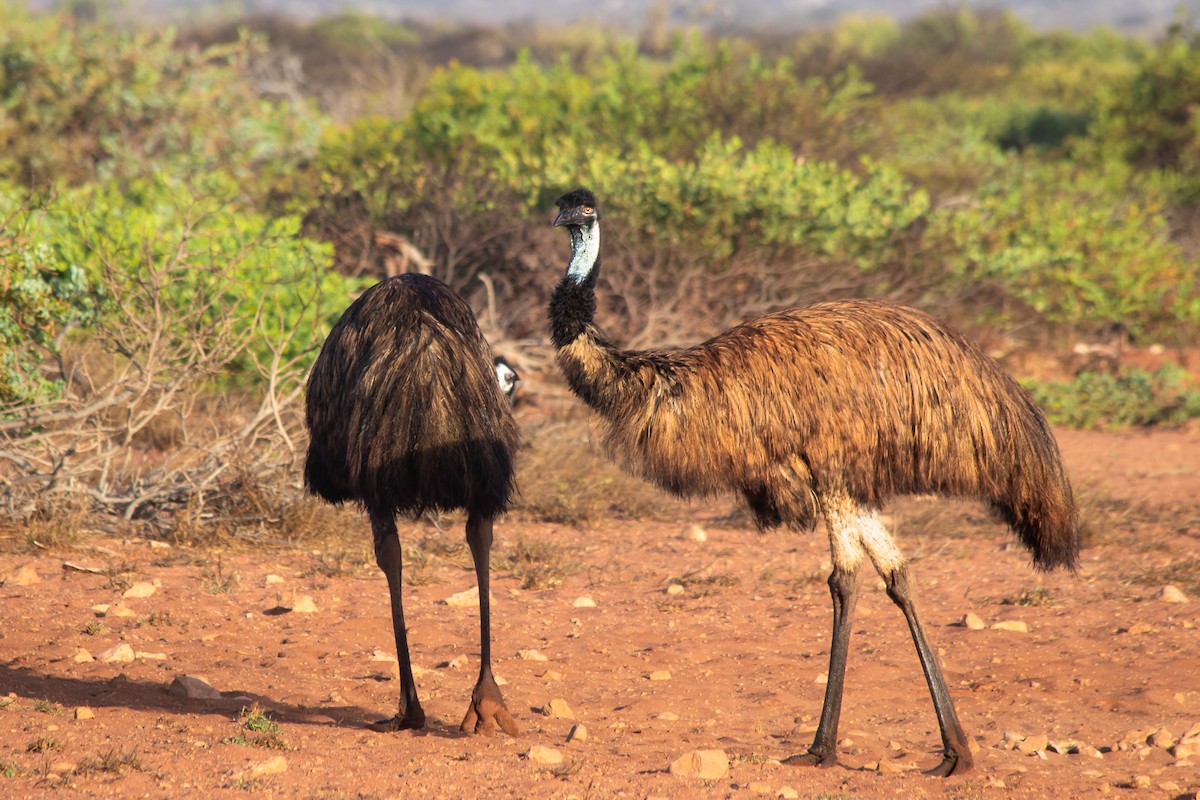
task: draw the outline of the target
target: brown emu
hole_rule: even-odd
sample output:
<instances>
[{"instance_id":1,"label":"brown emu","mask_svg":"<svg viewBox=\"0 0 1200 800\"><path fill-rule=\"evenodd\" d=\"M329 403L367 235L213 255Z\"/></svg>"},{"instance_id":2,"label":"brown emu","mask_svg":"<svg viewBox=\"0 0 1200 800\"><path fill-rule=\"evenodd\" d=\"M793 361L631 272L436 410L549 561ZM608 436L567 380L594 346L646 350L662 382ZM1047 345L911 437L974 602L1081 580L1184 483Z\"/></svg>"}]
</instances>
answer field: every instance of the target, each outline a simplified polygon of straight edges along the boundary
<instances>
[{"instance_id":1,"label":"brown emu","mask_svg":"<svg viewBox=\"0 0 1200 800\"><path fill-rule=\"evenodd\" d=\"M550 302L551 332L561 370L572 390L604 420L608 450L635 472L678 495L704 495L729 490L743 494L760 527L812 528L819 516L826 522L832 553L833 628L827 688L818 729L808 752L789 758L790 763L828 766L836 763L836 743L851 625L864 561L868 558L884 579L888 595L905 615L924 672L940 726L944 758L930 773L944 775L970 770L972 758L935 653L923 631L911 598L905 559L876 514L881 505L897 494L930 493L976 497L990 504L1014 530L1040 569L1075 566L1079 545L1077 513L1055 440L1043 414L1016 381L960 334L923 312L882 301L846 300L788 309L744 322L701 344L674 350L621 351L594 326L595 286L600 263L599 213L593 193L581 188L560 198L554 225L567 227L572 247L571 261Z\"/></svg>"},{"instance_id":2,"label":"brown emu","mask_svg":"<svg viewBox=\"0 0 1200 800\"><path fill-rule=\"evenodd\" d=\"M427 276L406 273L383 281L364 292L343 314L326 339L308 381L306 419L311 436L304 470L306 487L331 503L357 501L370 517L377 563L387 577L401 682L398 714L372 726L383 731L424 727L425 721L412 672L402 605L402 555L394 515L417 517L426 512L461 508L467 511L466 536L474 562L480 598L481 667L462 729L490 735L496 726L514 736L519 729L507 710L490 668L489 556L495 517L505 511L513 488L513 454L517 439L516 423L499 385L490 350L468 305L442 282Z\"/></svg>"}]
</instances>

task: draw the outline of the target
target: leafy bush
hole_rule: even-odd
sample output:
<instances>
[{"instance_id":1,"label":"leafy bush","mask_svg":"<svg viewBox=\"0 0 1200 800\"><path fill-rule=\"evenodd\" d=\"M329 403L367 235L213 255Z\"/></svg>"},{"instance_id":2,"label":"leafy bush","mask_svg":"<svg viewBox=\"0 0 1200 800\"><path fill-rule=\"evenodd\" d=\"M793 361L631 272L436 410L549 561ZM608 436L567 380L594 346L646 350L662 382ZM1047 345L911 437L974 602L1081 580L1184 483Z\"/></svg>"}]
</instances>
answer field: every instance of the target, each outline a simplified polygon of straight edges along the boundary
<instances>
[{"instance_id":1,"label":"leafy bush","mask_svg":"<svg viewBox=\"0 0 1200 800\"><path fill-rule=\"evenodd\" d=\"M1149 425L1180 422L1200 416L1200 391L1193 378L1180 368L1172 365L1166 365L1155 372L1133 369L1115 374L1084 372L1072 381L1055 383L1032 383L1027 386L1052 423L1081 428L1115 428L1133 425Z\"/></svg>"}]
</instances>

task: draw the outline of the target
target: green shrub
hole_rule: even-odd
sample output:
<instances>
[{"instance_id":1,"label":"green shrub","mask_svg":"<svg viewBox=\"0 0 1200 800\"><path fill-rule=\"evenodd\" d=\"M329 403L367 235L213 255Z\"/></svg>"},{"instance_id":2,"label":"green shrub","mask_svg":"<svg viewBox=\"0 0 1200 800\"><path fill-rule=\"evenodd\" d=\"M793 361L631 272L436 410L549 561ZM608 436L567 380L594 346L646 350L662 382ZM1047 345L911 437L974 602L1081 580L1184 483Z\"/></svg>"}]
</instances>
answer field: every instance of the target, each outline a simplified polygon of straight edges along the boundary
<instances>
[{"instance_id":1,"label":"green shrub","mask_svg":"<svg viewBox=\"0 0 1200 800\"><path fill-rule=\"evenodd\" d=\"M1134 425L1150 425L1180 422L1200 416L1200 389L1185 371L1173 365L1167 365L1154 372L1134 368L1114 374L1085 372L1069 382L1027 384L1036 401L1042 406L1051 422L1078 428L1116 428Z\"/></svg>"}]
</instances>

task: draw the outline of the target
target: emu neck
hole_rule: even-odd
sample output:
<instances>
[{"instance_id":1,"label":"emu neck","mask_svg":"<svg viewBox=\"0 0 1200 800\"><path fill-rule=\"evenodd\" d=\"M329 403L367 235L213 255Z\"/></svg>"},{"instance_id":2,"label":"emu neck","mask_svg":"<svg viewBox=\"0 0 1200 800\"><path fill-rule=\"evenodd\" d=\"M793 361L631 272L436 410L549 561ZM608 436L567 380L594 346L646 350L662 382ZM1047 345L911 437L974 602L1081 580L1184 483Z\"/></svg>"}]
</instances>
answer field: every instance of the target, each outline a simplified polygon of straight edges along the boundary
<instances>
[{"instance_id":1,"label":"emu neck","mask_svg":"<svg viewBox=\"0 0 1200 800\"><path fill-rule=\"evenodd\" d=\"M605 339L594 325L596 302L594 290L600 266L599 245L599 225L595 224L588 228L570 228L572 255L565 274L555 289L550 302L551 337L559 364L572 391L603 416L610 418L627 399L623 392L630 370L624 354Z\"/></svg>"}]
</instances>

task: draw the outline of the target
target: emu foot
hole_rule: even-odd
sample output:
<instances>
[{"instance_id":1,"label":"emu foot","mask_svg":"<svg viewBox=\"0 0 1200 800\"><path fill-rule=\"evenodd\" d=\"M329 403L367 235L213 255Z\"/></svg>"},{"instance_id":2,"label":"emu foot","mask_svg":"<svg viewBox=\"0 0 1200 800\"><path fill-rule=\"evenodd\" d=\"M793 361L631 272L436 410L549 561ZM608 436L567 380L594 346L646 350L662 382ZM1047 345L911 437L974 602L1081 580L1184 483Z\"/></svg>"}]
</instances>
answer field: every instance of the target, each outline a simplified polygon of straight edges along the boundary
<instances>
[{"instance_id":1,"label":"emu foot","mask_svg":"<svg viewBox=\"0 0 1200 800\"><path fill-rule=\"evenodd\" d=\"M952 775L961 775L971 771L973 767L973 761L969 751L957 752L951 751L945 753L943 760L940 764L933 768L924 772L924 774L939 777L948 777Z\"/></svg>"},{"instance_id":2,"label":"emu foot","mask_svg":"<svg viewBox=\"0 0 1200 800\"><path fill-rule=\"evenodd\" d=\"M807 753L794 755L782 760L782 764L793 766L826 767L831 767L837 764L836 752L830 751L822 753L810 749Z\"/></svg>"},{"instance_id":3,"label":"emu foot","mask_svg":"<svg viewBox=\"0 0 1200 800\"><path fill-rule=\"evenodd\" d=\"M463 732L487 736L493 735L497 727L509 736L517 736L520 728L505 705L498 687L493 680L481 680L474 689L470 705L460 726Z\"/></svg>"},{"instance_id":4,"label":"emu foot","mask_svg":"<svg viewBox=\"0 0 1200 800\"><path fill-rule=\"evenodd\" d=\"M406 729L421 729L425 727L425 716L423 711L418 705L417 707L398 714L393 717L368 724L367 727L373 730L381 732L393 732Z\"/></svg>"}]
</instances>

